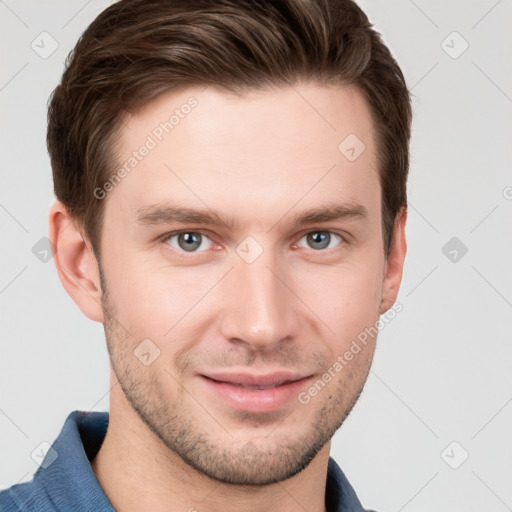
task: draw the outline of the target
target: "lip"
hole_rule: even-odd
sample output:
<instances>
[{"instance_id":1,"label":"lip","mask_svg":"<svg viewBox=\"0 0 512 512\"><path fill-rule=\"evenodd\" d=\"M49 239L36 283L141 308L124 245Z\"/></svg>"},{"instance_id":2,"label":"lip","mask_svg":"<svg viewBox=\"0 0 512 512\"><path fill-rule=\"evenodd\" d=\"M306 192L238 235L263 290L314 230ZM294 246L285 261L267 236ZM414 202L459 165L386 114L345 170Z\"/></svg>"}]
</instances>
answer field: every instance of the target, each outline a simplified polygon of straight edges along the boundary
<instances>
[{"instance_id":1,"label":"lip","mask_svg":"<svg viewBox=\"0 0 512 512\"><path fill-rule=\"evenodd\" d=\"M243 373L220 373L204 375L199 375L202 381L210 392L230 407L241 411L252 412L271 412L283 407L298 395L298 394L314 376L287 372L276 372L271 374L260 375Z\"/></svg>"},{"instance_id":2,"label":"lip","mask_svg":"<svg viewBox=\"0 0 512 512\"><path fill-rule=\"evenodd\" d=\"M282 371L264 374L232 373L214 373L204 374L203 376L216 381L229 383L241 386L252 387L272 387L279 386L285 383L296 381L306 378L311 375Z\"/></svg>"}]
</instances>

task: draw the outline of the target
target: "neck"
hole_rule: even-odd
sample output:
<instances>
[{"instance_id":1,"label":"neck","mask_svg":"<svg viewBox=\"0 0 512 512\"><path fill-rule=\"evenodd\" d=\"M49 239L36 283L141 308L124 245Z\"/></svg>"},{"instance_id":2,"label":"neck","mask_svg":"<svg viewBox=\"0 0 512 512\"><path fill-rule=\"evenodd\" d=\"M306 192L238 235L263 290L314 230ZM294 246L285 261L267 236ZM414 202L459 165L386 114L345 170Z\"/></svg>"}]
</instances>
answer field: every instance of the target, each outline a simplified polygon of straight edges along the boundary
<instances>
[{"instance_id":1,"label":"neck","mask_svg":"<svg viewBox=\"0 0 512 512\"><path fill-rule=\"evenodd\" d=\"M215 512L248 511L285 512L303 509L312 512L325 512L325 493L330 442L324 446L306 469L289 479L267 486L240 486L222 483L203 475L187 464L161 441L140 418L127 401L119 385L115 385L111 388L109 424L105 439L91 466L100 484L115 510L119 512L133 512L142 510L163 511ZM113 376L112 383L118 383Z\"/></svg>"}]
</instances>

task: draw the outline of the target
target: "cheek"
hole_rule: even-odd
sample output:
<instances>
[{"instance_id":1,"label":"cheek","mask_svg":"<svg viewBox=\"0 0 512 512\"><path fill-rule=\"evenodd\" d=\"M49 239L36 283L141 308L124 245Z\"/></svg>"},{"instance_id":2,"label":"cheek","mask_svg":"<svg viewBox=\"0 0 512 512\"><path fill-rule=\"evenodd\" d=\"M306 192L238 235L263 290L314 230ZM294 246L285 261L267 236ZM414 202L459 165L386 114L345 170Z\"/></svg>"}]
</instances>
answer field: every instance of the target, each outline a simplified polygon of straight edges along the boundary
<instances>
[{"instance_id":1,"label":"cheek","mask_svg":"<svg viewBox=\"0 0 512 512\"><path fill-rule=\"evenodd\" d=\"M202 311L203 301L222 276L223 272L217 268L172 267L161 262L155 263L148 259L144 261L136 256L131 264L126 254L124 264L116 266L109 274L109 290L112 302L116 305L117 312L126 328L139 336L162 339L172 330L176 331L183 325L189 324L195 313Z\"/></svg>"},{"instance_id":2,"label":"cheek","mask_svg":"<svg viewBox=\"0 0 512 512\"><path fill-rule=\"evenodd\" d=\"M314 272L304 272L303 276L297 280L297 294L328 328L325 332L335 340L336 345L344 345L370 325L378 321L382 287L382 271L379 260L370 264L362 258L358 262L342 265L319 268Z\"/></svg>"}]
</instances>

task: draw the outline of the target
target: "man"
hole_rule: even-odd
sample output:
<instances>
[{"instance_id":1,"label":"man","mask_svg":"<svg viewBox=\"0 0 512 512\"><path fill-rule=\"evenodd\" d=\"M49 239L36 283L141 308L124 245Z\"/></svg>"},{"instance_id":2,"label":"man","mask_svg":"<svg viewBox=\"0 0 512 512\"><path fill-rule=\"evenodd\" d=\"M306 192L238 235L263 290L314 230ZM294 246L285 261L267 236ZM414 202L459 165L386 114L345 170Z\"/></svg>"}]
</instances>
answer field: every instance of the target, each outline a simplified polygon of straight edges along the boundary
<instances>
[{"instance_id":1,"label":"man","mask_svg":"<svg viewBox=\"0 0 512 512\"><path fill-rule=\"evenodd\" d=\"M109 413L73 411L31 482L16 485L0 493L0 510L230 511L364 511L341 468L330 457L330 440L358 400L371 366L379 317L392 307L398 294L405 254L406 188L411 117L410 96L400 69L358 5L346 0L302 0L243 2L238 0L162 1L122 0L102 12L79 39L49 106L48 142L57 200L50 210L49 227L58 274L67 292L90 319L103 323L112 369Z\"/></svg>"}]
</instances>

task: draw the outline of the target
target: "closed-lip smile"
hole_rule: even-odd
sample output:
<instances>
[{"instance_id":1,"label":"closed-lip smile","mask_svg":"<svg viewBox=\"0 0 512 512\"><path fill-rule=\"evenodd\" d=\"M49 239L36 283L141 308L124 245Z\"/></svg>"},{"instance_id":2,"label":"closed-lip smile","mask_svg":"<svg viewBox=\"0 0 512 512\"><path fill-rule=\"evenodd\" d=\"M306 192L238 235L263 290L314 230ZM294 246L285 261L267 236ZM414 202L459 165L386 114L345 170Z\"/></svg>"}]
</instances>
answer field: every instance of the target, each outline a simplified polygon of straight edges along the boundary
<instances>
[{"instance_id":1,"label":"closed-lip smile","mask_svg":"<svg viewBox=\"0 0 512 512\"><path fill-rule=\"evenodd\" d=\"M260 374L237 372L211 372L199 375L209 391L231 408L247 412L253 412L258 413L275 411L290 403L313 376L311 374L285 371L277 371L272 373Z\"/></svg>"}]
</instances>

